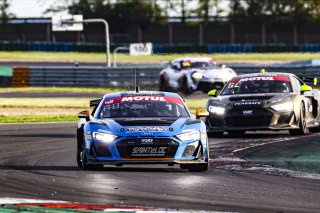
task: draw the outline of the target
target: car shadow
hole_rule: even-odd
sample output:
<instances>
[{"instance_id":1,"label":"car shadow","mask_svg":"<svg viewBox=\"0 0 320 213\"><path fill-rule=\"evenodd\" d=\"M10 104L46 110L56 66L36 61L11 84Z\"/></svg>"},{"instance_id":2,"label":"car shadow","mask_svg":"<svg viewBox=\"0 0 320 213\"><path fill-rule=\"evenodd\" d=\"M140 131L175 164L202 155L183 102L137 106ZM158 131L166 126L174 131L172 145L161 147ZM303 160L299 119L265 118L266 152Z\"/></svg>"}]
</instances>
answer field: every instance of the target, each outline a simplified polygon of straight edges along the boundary
<instances>
[{"instance_id":1,"label":"car shadow","mask_svg":"<svg viewBox=\"0 0 320 213\"><path fill-rule=\"evenodd\" d=\"M111 166L100 168L102 169L84 170L76 166L37 166L17 165L0 165L0 170L7 170L28 171L71 171L88 172L92 172L90 171L97 172L97 171L104 172L102 171L109 172L173 172L175 173L188 172L188 170L184 170L176 167L177 168L156 168L136 167L109 167Z\"/></svg>"}]
</instances>

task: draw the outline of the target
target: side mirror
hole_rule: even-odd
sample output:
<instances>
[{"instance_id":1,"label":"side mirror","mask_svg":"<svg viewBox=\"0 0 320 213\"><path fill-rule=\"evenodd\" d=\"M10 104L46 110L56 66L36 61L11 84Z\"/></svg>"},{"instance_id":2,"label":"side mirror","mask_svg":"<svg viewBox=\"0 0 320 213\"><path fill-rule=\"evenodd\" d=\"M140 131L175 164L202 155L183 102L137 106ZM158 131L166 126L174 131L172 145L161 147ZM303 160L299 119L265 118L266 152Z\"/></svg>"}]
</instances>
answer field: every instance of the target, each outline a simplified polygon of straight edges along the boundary
<instances>
[{"instance_id":1,"label":"side mirror","mask_svg":"<svg viewBox=\"0 0 320 213\"><path fill-rule=\"evenodd\" d=\"M312 79L314 80L313 84L314 82L314 86L316 86L318 82L318 79L316 78Z\"/></svg>"},{"instance_id":2,"label":"side mirror","mask_svg":"<svg viewBox=\"0 0 320 213\"><path fill-rule=\"evenodd\" d=\"M208 92L209 97L210 96L217 97L217 91L218 90L214 89Z\"/></svg>"},{"instance_id":3,"label":"side mirror","mask_svg":"<svg viewBox=\"0 0 320 213\"><path fill-rule=\"evenodd\" d=\"M196 109L196 118L205 117L209 116L209 112L205 109L203 108L200 108Z\"/></svg>"},{"instance_id":4,"label":"side mirror","mask_svg":"<svg viewBox=\"0 0 320 213\"><path fill-rule=\"evenodd\" d=\"M90 114L88 110L85 110L78 113L78 115L79 118L84 118L88 121L90 118Z\"/></svg>"},{"instance_id":5,"label":"side mirror","mask_svg":"<svg viewBox=\"0 0 320 213\"><path fill-rule=\"evenodd\" d=\"M300 86L300 90L303 94L303 92L311 91L312 89L312 87L307 85L302 85Z\"/></svg>"}]
</instances>

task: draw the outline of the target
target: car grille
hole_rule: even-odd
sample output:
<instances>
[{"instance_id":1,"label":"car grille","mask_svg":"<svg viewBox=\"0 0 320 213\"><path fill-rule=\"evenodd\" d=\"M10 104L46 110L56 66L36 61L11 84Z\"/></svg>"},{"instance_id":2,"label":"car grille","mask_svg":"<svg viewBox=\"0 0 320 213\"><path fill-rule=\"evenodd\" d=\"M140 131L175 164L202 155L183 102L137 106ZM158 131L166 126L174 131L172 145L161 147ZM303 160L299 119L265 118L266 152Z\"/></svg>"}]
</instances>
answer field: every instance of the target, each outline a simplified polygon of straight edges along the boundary
<instances>
[{"instance_id":1,"label":"car grille","mask_svg":"<svg viewBox=\"0 0 320 213\"><path fill-rule=\"evenodd\" d=\"M111 156L111 154L109 150L105 144L98 142L94 142L91 151L92 149L91 153L92 152L91 154L95 154L98 157L103 157L101 156L106 157Z\"/></svg>"},{"instance_id":2,"label":"car grille","mask_svg":"<svg viewBox=\"0 0 320 213\"><path fill-rule=\"evenodd\" d=\"M130 139L125 139L117 143L116 146L121 157L124 158L173 158L176 152L179 145L179 143L174 141L169 138L134 138Z\"/></svg>"},{"instance_id":3,"label":"car grille","mask_svg":"<svg viewBox=\"0 0 320 213\"><path fill-rule=\"evenodd\" d=\"M225 121L227 126L240 127L256 126L254 127L263 126L268 126L270 123L273 115L270 111L263 109L256 109L252 110L252 114L250 115L243 115L243 110L239 110L233 109L234 110L229 110L225 117Z\"/></svg>"}]
</instances>

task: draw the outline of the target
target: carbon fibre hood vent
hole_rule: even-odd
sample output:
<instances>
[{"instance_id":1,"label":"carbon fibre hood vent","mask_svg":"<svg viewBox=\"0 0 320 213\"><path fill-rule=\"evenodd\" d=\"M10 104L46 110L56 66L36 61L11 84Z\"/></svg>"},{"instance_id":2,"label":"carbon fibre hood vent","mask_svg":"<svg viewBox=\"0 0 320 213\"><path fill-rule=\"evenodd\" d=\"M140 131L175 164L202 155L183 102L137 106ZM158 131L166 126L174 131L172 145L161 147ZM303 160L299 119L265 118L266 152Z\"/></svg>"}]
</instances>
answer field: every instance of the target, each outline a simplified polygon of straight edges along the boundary
<instances>
[{"instance_id":1,"label":"carbon fibre hood vent","mask_svg":"<svg viewBox=\"0 0 320 213\"><path fill-rule=\"evenodd\" d=\"M144 118L139 119L123 118L117 118L113 120L123 126L169 126L173 124L177 119L178 118L160 118L162 119L156 118L148 118L142 119Z\"/></svg>"}]
</instances>

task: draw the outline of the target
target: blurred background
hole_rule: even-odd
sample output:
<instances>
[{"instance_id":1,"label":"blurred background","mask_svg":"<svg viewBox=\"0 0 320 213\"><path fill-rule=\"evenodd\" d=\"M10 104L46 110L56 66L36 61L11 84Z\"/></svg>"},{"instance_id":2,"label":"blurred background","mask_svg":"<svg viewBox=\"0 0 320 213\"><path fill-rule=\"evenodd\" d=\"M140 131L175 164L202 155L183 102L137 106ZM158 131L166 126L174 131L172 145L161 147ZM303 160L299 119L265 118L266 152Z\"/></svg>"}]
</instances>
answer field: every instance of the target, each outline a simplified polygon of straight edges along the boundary
<instances>
[{"instance_id":1,"label":"blurred background","mask_svg":"<svg viewBox=\"0 0 320 213\"><path fill-rule=\"evenodd\" d=\"M0 43L0 50L67 51L92 52L104 52L104 29L98 24L89 24L80 32L51 32L51 16L59 14L82 14L85 19L92 18L102 18L108 21L110 28L110 34L111 50L118 46L122 46L136 42L152 42L154 46L154 53L188 53L192 52L205 53L291 52L299 52L320 51L320 39L319 35L320 27L320 1L316 0L172 0L168 1L164 0L2 0L0 4L1 9L0 14L1 24ZM53 43L58 44L68 42L57 46L49 46Z\"/></svg>"}]
</instances>

